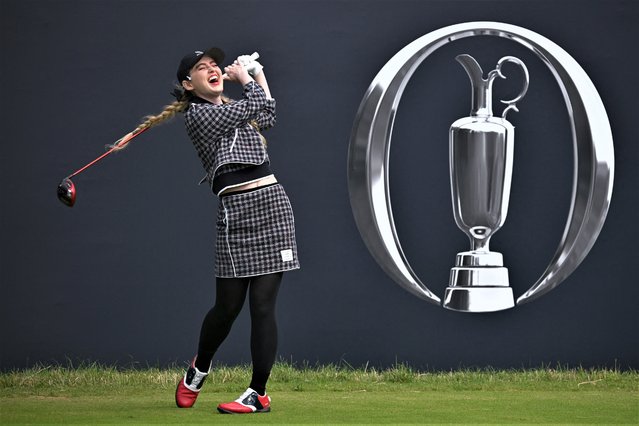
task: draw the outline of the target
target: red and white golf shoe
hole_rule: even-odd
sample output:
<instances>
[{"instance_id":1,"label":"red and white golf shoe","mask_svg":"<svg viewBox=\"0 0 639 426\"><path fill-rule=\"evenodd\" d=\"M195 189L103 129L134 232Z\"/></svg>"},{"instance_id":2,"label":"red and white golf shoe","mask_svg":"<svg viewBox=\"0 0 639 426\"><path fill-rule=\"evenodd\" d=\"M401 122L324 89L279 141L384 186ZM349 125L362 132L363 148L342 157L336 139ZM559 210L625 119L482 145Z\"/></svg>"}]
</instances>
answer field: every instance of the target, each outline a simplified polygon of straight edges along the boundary
<instances>
[{"instance_id":1,"label":"red and white golf shoe","mask_svg":"<svg viewBox=\"0 0 639 426\"><path fill-rule=\"evenodd\" d=\"M179 408L189 408L194 405L204 382L208 374L200 371L194 366L195 360L194 359L184 375L183 379L180 380L177 386L175 395L176 403Z\"/></svg>"},{"instance_id":2,"label":"red and white golf shoe","mask_svg":"<svg viewBox=\"0 0 639 426\"><path fill-rule=\"evenodd\" d=\"M220 413L225 414L245 414L269 412L271 399L268 395L260 396L257 392L250 388L248 388L239 398L232 402L228 403L219 404L217 408Z\"/></svg>"}]
</instances>

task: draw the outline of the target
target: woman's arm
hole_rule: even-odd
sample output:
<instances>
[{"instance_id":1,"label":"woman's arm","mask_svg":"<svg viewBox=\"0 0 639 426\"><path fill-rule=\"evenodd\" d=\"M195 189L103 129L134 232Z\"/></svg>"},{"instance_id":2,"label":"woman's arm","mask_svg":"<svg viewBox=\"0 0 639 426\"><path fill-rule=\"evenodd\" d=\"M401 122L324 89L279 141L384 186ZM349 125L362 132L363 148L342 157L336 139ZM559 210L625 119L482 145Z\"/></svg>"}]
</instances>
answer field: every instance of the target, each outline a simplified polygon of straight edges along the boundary
<instances>
[{"instance_id":1,"label":"woman's arm","mask_svg":"<svg viewBox=\"0 0 639 426\"><path fill-rule=\"evenodd\" d=\"M263 102L259 111L254 111L254 119L257 125L260 130L265 130L273 126L276 120L275 107L275 100L272 98L266 77L260 64L259 69L253 79L248 72L251 68L242 65L239 58L230 65L224 68L224 79L227 81L237 82L245 86L252 82L257 83L256 88L258 92L262 92ZM244 120L248 117L238 111L244 102L240 101L225 105L223 109L229 109L234 110L232 114L220 114L216 124L217 130L225 134L232 122L240 118ZM253 108L247 108L243 112L248 112ZM246 98L246 89L245 91L245 100Z\"/></svg>"},{"instance_id":2,"label":"woman's arm","mask_svg":"<svg viewBox=\"0 0 639 426\"><path fill-rule=\"evenodd\" d=\"M244 124L253 119L258 119L262 114L267 104L274 103L274 100L267 100L265 93L261 87L252 78L244 87L242 99L225 104L220 105L206 104L194 104L185 116L195 132L206 138L216 138Z\"/></svg>"},{"instance_id":3,"label":"woman's arm","mask_svg":"<svg viewBox=\"0 0 639 426\"><path fill-rule=\"evenodd\" d=\"M259 84L265 92L267 99L266 103L263 110L259 113L256 119L257 124L260 130L265 130L275 125L276 119L275 104L275 100L272 96L265 76L263 71L254 77L257 84Z\"/></svg>"},{"instance_id":4,"label":"woman's arm","mask_svg":"<svg viewBox=\"0 0 639 426\"><path fill-rule=\"evenodd\" d=\"M254 77L256 82L262 87L267 97L267 99L273 99L266 79L264 71L262 70L261 72Z\"/></svg>"}]
</instances>

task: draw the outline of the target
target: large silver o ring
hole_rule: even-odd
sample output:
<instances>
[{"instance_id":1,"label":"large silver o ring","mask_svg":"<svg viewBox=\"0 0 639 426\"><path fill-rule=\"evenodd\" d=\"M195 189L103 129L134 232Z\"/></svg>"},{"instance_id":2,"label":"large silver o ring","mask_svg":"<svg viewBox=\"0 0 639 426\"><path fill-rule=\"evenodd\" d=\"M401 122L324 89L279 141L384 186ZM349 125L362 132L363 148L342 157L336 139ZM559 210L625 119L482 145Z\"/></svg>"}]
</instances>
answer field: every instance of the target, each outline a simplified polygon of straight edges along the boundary
<instances>
[{"instance_id":1,"label":"large silver o ring","mask_svg":"<svg viewBox=\"0 0 639 426\"><path fill-rule=\"evenodd\" d=\"M517 299L517 304L529 302L554 289L576 269L588 253L599 235L608 211L612 194L614 171L614 150L611 128L603 103L594 85L584 70L570 55L555 43L532 31L513 25L495 22L470 22L445 27L427 34L406 46L388 61L371 83L361 103L355 119L350 141L348 165L348 179L350 200L355 220L366 246L383 270L398 284L411 293L427 301L438 304L440 300L415 274L405 257L395 228L388 188L388 168L391 137L396 111L404 89L417 67L433 52L452 41L475 36L495 36L509 39L528 48L546 64L559 84L569 115L575 157L573 187L569 214L562 238L554 255L545 271L531 287Z\"/></svg>"}]
</instances>

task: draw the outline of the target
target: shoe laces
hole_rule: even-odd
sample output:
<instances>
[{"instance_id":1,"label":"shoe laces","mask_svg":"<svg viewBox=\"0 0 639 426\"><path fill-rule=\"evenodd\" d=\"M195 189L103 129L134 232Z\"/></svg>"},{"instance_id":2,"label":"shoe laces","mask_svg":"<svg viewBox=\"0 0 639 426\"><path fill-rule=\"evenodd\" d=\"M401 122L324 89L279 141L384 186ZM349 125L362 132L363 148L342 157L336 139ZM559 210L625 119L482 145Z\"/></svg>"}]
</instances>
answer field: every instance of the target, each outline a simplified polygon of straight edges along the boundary
<instances>
[{"instance_id":1,"label":"shoe laces","mask_svg":"<svg viewBox=\"0 0 639 426\"><path fill-rule=\"evenodd\" d=\"M201 387L203 381L208 375L208 373L204 373L200 371L195 367L192 367L187 371L185 383L187 387L193 391L198 391Z\"/></svg>"},{"instance_id":2,"label":"shoe laces","mask_svg":"<svg viewBox=\"0 0 639 426\"><path fill-rule=\"evenodd\" d=\"M241 403L243 403L243 401L254 393L255 393L256 397L255 399L257 399L257 392L253 390L253 389L249 387L236 401L236 402Z\"/></svg>"}]
</instances>

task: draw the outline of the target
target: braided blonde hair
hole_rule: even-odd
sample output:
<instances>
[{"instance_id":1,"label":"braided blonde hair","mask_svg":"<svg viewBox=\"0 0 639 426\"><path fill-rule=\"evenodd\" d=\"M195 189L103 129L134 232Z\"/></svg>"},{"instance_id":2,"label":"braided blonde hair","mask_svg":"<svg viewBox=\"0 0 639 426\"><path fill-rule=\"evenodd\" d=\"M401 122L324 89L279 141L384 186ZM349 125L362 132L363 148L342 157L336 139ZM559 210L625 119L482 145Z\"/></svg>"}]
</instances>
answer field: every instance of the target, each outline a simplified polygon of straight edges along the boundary
<instances>
[{"instance_id":1,"label":"braided blonde hair","mask_svg":"<svg viewBox=\"0 0 639 426\"><path fill-rule=\"evenodd\" d=\"M131 139L147 129L153 127L171 119L178 113L184 112L188 107L189 103L188 99L179 99L166 106L158 115L149 115L143 118L143 122L137 126L134 130L123 137L110 146L115 151L123 150L128 144Z\"/></svg>"},{"instance_id":2,"label":"braided blonde hair","mask_svg":"<svg viewBox=\"0 0 639 426\"><path fill-rule=\"evenodd\" d=\"M108 146L115 151L119 151L125 148L132 139L143 131L160 124L173 118L178 113L182 113L187 110L190 102L190 96L189 92L177 90L173 94L178 99L167 106L158 114L145 116L142 123L138 125L135 129L112 144ZM264 145L266 146L266 140L260 131L257 122L254 120L248 123L257 130ZM222 98L223 103L230 103L232 100L224 96Z\"/></svg>"}]
</instances>

